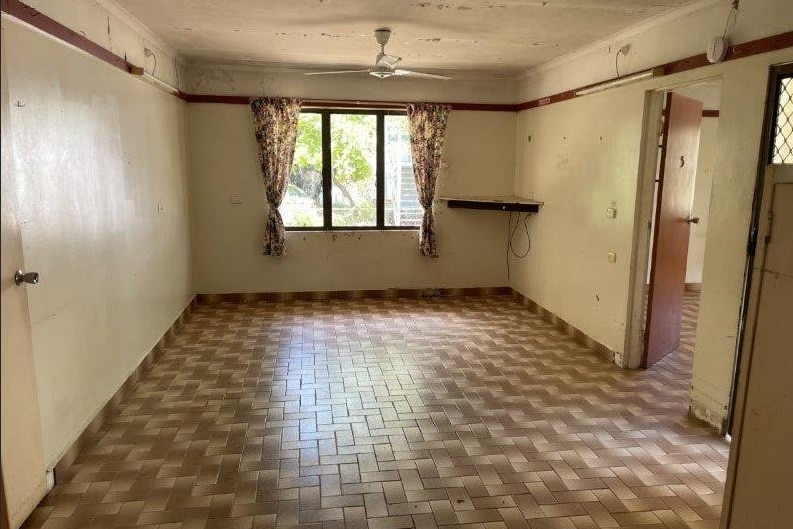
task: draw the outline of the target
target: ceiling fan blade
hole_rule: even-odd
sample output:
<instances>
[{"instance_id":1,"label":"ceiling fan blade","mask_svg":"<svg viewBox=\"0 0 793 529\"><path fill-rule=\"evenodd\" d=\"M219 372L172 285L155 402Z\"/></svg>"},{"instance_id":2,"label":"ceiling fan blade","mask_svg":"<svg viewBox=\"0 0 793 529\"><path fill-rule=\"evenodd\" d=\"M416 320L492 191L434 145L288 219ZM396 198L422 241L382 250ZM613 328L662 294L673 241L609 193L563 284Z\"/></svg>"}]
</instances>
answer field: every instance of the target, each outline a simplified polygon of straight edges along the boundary
<instances>
[{"instance_id":1,"label":"ceiling fan blade","mask_svg":"<svg viewBox=\"0 0 793 529\"><path fill-rule=\"evenodd\" d=\"M402 59L402 57L394 56L392 55L382 54L377 57L376 66L381 66L389 68L394 68Z\"/></svg>"},{"instance_id":2,"label":"ceiling fan blade","mask_svg":"<svg viewBox=\"0 0 793 529\"><path fill-rule=\"evenodd\" d=\"M340 74L363 73L369 73L370 69L364 69L362 70L351 70L329 71L324 71L304 72L304 75L331 75Z\"/></svg>"},{"instance_id":3,"label":"ceiling fan blade","mask_svg":"<svg viewBox=\"0 0 793 529\"><path fill-rule=\"evenodd\" d=\"M453 78L441 75L419 72L412 71L399 69L394 70L394 74L400 76L406 76L432 79L449 80Z\"/></svg>"}]
</instances>

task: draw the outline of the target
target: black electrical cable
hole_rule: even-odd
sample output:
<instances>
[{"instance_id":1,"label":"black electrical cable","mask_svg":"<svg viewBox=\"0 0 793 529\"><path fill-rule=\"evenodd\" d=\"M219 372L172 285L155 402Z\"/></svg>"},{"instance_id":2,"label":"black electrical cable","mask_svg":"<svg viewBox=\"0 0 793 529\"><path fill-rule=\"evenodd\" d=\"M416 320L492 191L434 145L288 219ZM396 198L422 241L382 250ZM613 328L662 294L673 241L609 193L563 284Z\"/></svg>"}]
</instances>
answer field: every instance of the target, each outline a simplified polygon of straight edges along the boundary
<instances>
[{"instance_id":1,"label":"black electrical cable","mask_svg":"<svg viewBox=\"0 0 793 529\"><path fill-rule=\"evenodd\" d=\"M511 212L508 221L508 240L506 257L507 265L507 271L508 279L510 279L510 259L513 255L515 258L522 259L527 257L531 249L531 240L528 225L529 213L524 214L518 211L518 218L513 228L512 222L513 216L513 212ZM518 252L515 248L513 243L515 235L521 223L521 217L528 244L525 252Z\"/></svg>"}]
</instances>

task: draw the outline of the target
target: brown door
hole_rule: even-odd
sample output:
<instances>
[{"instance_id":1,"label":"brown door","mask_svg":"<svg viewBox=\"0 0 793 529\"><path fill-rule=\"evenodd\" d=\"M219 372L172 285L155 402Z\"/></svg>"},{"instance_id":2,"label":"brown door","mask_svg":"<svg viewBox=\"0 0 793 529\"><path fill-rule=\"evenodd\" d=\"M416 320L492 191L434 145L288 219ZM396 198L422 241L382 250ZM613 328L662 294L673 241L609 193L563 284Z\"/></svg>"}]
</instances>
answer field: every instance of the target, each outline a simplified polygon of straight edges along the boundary
<instances>
[{"instance_id":1,"label":"brown door","mask_svg":"<svg viewBox=\"0 0 793 529\"><path fill-rule=\"evenodd\" d=\"M679 345L689 234L689 220L693 199L702 111L702 103L673 93L667 93L655 216L647 317L645 329L645 342L643 366L648 367L675 350Z\"/></svg>"},{"instance_id":2,"label":"brown door","mask_svg":"<svg viewBox=\"0 0 793 529\"><path fill-rule=\"evenodd\" d=\"M0 309L1 375L0 418L2 425L0 439L2 479L3 510L7 511L12 529L20 526L46 492L46 478L42 439L26 288L31 285L17 285L14 280L16 270L24 267L17 197L19 184L13 165L13 121L10 117L7 71L5 56L6 47L4 41L0 51L2 58L1 122L2 130L2 175L0 186L2 213L0 253Z\"/></svg>"}]
</instances>

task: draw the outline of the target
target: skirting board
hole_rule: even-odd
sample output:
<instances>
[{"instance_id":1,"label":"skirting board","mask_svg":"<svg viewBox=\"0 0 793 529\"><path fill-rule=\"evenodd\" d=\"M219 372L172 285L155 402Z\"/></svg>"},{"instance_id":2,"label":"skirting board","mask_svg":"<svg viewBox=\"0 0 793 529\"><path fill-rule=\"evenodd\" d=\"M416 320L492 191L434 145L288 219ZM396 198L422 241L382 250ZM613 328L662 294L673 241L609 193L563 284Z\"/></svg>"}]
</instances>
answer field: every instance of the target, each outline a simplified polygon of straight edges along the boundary
<instances>
[{"instance_id":1,"label":"skirting board","mask_svg":"<svg viewBox=\"0 0 793 529\"><path fill-rule=\"evenodd\" d=\"M59 483L59 476L64 476L68 470L96 432L102 427L106 419L116 408L123 398L135 388L142 377L159 357L163 353L164 349L184 323L196 304L196 297L194 296L153 348L143 359L115 393L61 457L54 468L55 483Z\"/></svg>"},{"instance_id":2,"label":"skirting board","mask_svg":"<svg viewBox=\"0 0 793 529\"><path fill-rule=\"evenodd\" d=\"M424 298L447 297L511 295L513 291L511 287L473 287L471 288L440 288L406 289L366 290L325 291L277 292L229 293L217 294L198 294L197 299L199 304L210 304L222 302L268 302L301 301L318 301L336 299L369 299Z\"/></svg>"},{"instance_id":3,"label":"skirting board","mask_svg":"<svg viewBox=\"0 0 793 529\"><path fill-rule=\"evenodd\" d=\"M692 398L689 405L689 417L694 420L707 427L714 433L718 435L724 435L727 430L727 418L723 411L717 411L710 409L707 405Z\"/></svg>"},{"instance_id":4,"label":"skirting board","mask_svg":"<svg viewBox=\"0 0 793 529\"><path fill-rule=\"evenodd\" d=\"M685 291L692 292L701 292L702 290L702 283L685 283Z\"/></svg>"},{"instance_id":5,"label":"skirting board","mask_svg":"<svg viewBox=\"0 0 793 529\"><path fill-rule=\"evenodd\" d=\"M580 330L558 316L517 291L513 290L513 295L517 298L533 312L539 315L546 321L555 325L557 329L563 332L572 338L578 343L587 348L604 360L610 362L614 362L616 353L604 345L598 342Z\"/></svg>"}]
</instances>

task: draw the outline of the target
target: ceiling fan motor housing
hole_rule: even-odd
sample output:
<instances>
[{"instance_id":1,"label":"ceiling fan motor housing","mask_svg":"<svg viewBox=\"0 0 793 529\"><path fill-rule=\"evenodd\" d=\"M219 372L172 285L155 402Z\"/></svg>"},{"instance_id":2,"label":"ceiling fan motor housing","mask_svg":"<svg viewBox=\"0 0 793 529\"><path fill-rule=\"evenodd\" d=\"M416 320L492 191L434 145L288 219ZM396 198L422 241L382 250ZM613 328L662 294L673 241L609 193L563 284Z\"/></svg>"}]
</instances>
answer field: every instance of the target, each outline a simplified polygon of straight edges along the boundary
<instances>
[{"instance_id":1,"label":"ceiling fan motor housing","mask_svg":"<svg viewBox=\"0 0 793 529\"><path fill-rule=\"evenodd\" d=\"M376 57L375 64L373 67L365 70L346 70L338 71L306 72L306 75L349 74L354 74L367 73L380 79L389 78L395 76L399 77L404 76L408 76L435 79L451 79L446 76L400 69L395 68L402 61L401 57L386 54L385 47L389 40L391 35L391 30L388 28L379 28L374 31L376 40L381 47L380 52Z\"/></svg>"},{"instance_id":2,"label":"ceiling fan motor housing","mask_svg":"<svg viewBox=\"0 0 793 529\"><path fill-rule=\"evenodd\" d=\"M380 28L375 30L375 37L377 41L381 46L385 46L388 42L390 38L391 34L391 30L387 28Z\"/></svg>"}]
</instances>

